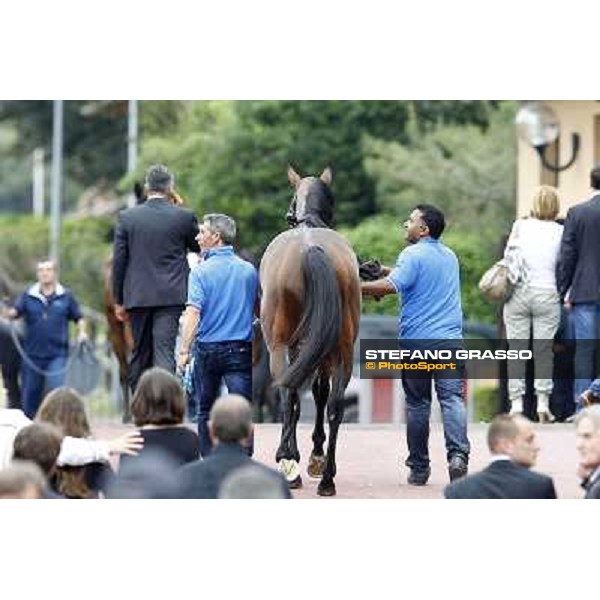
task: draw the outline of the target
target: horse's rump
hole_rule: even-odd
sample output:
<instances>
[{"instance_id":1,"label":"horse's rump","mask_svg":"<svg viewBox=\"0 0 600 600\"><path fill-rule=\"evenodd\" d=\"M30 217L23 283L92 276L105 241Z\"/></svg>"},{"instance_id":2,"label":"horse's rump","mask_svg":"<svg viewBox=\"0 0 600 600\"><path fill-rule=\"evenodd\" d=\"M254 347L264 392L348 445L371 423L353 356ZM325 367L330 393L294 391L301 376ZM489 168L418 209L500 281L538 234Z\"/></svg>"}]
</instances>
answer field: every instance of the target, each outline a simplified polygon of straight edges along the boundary
<instances>
[{"instance_id":1,"label":"horse's rump","mask_svg":"<svg viewBox=\"0 0 600 600\"><path fill-rule=\"evenodd\" d=\"M271 351L282 346L297 349L296 355L290 367L280 380L280 385L287 387L298 387L314 370L318 364L339 364L343 362L346 369L351 367L348 362L357 332L360 312L360 286L358 276L358 264L354 253L346 240L334 231L322 228L300 228L283 233L276 237L266 250L261 263L260 274L262 290L261 317L266 344Z\"/></svg>"}]
</instances>

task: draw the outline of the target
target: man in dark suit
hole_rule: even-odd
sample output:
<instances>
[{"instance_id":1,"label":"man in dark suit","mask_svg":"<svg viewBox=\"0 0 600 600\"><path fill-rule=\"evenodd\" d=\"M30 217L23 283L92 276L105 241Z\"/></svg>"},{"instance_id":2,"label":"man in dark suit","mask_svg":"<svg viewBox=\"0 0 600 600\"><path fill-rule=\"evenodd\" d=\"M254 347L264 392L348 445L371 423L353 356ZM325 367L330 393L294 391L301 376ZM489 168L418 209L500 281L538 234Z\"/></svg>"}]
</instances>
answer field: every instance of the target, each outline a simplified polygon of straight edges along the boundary
<instances>
[{"instance_id":1,"label":"man in dark suit","mask_svg":"<svg viewBox=\"0 0 600 600\"><path fill-rule=\"evenodd\" d=\"M488 430L488 446L493 456L491 464L481 472L460 479L448 485L444 491L445 497L451 499L555 499L556 495L554 484L550 477L529 470L534 466L539 449L532 423L521 415L499 415L492 421Z\"/></svg>"},{"instance_id":2,"label":"man in dark suit","mask_svg":"<svg viewBox=\"0 0 600 600\"><path fill-rule=\"evenodd\" d=\"M596 405L580 411L575 420L576 426L576 447L580 456L580 460L578 472L582 477L582 486L586 491L585 499L600 499L600 406Z\"/></svg>"},{"instance_id":3,"label":"man in dark suit","mask_svg":"<svg viewBox=\"0 0 600 600\"><path fill-rule=\"evenodd\" d=\"M557 286L560 298L572 315L575 340L575 379L574 394L578 412L582 408L580 396L589 387L591 380L595 378L594 361L595 342L600 312L600 228L600 165L591 170L592 196L587 200L569 209L565 222L557 266Z\"/></svg>"},{"instance_id":4,"label":"man in dark suit","mask_svg":"<svg viewBox=\"0 0 600 600\"><path fill-rule=\"evenodd\" d=\"M175 361L174 352L179 320L187 298L187 283L189 272L187 251L199 252L196 238L198 231L197 219L191 211L183 209L174 203L174 178L167 168L161 165L154 165L147 170L145 183L146 201L142 204L121 212L114 237L113 291L116 303L115 312L120 321L130 319L134 343L134 348L130 366L129 384L134 392L143 371L155 366L161 367L175 373Z\"/></svg>"},{"instance_id":5,"label":"man in dark suit","mask_svg":"<svg viewBox=\"0 0 600 600\"><path fill-rule=\"evenodd\" d=\"M286 481L279 473L255 461L249 457L245 448L252 433L252 413L250 403L242 396L231 394L219 398L214 404L210 413L210 433L216 446L210 455L202 460L187 464L180 469L181 477L182 497L188 499L214 499L218 498L221 485L228 475L242 467L255 466L280 486L281 493L284 498L291 498Z\"/></svg>"}]
</instances>

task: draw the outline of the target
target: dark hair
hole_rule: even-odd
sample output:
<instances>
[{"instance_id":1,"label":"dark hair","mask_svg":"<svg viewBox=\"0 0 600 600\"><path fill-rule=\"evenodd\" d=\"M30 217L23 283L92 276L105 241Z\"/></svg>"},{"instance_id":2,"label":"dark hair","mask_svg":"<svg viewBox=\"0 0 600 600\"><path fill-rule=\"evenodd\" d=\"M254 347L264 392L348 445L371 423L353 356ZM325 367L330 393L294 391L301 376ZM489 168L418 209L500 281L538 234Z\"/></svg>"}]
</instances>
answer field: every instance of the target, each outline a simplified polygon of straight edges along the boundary
<instances>
[{"instance_id":1,"label":"dark hair","mask_svg":"<svg viewBox=\"0 0 600 600\"><path fill-rule=\"evenodd\" d=\"M488 446L491 452L495 452L499 442L501 439L508 440L514 440L517 436L519 432L518 424L517 423L512 415L502 414L496 416L491 422L487 434L487 440Z\"/></svg>"},{"instance_id":2,"label":"dark hair","mask_svg":"<svg viewBox=\"0 0 600 600\"><path fill-rule=\"evenodd\" d=\"M73 388L61 387L53 390L47 394L36 414L36 422L48 423L55 426L61 430L63 435L79 438L86 438L90 436L90 427L82 398ZM61 494L69 498L91 498L95 496L86 483L86 468L82 466L63 466L57 468L52 483L54 488Z\"/></svg>"},{"instance_id":3,"label":"dark hair","mask_svg":"<svg viewBox=\"0 0 600 600\"><path fill-rule=\"evenodd\" d=\"M62 440L62 436L57 428L51 425L43 423L35 423L21 429L15 437L13 447L14 451L13 455L14 459L29 460L38 465L42 470L46 476L50 475L55 467L60 451Z\"/></svg>"},{"instance_id":4,"label":"dark hair","mask_svg":"<svg viewBox=\"0 0 600 600\"><path fill-rule=\"evenodd\" d=\"M445 218L443 212L435 206L428 204L420 204L415 207L415 209L421 211L422 219L428 227L430 235L433 239L439 239L445 228Z\"/></svg>"},{"instance_id":5,"label":"dark hair","mask_svg":"<svg viewBox=\"0 0 600 600\"><path fill-rule=\"evenodd\" d=\"M590 180L591 186L593 189L600 190L600 165L598 165L591 170L590 176Z\"/></svg>"},{"instance_id":6,"label":"dark hair","mask_svg":"<svg viewBox=\"0 0 600 600\"><path fill-rule=\"evenodd\" d=\"M135 425L139 427L147 424L156 425L176 425L182 423L185 415L185 404L183 390L176 377L162 368L154 367L144 373L140 379L133 398L131 409Z\"/></svg>"},{"instance_id":7,"label":"dark hair","mask_svg":"<svg viewBox=\"0 0 600 600\"><path fill-rule=\"evenodd\" d=\"M59 428L65 436L84 438L90 436L90 427L85 410L85 406L81 397L73 388L61 387L53 390L46 395L36 414L36 421L39 422L49 423Z\"/></svg>"},{"instance_id":8,"label":"dark hair","mask_svg":"<svg viewBox=\"0 0 600 600\"><path fill-rule=\"evenodd\" d=\"M160 164L151 166L146 172L145 179L145 185L148 191L154 191L164 193L171 191L174 185L174 177L167 167Z\"/></svg>"}]
</instances>

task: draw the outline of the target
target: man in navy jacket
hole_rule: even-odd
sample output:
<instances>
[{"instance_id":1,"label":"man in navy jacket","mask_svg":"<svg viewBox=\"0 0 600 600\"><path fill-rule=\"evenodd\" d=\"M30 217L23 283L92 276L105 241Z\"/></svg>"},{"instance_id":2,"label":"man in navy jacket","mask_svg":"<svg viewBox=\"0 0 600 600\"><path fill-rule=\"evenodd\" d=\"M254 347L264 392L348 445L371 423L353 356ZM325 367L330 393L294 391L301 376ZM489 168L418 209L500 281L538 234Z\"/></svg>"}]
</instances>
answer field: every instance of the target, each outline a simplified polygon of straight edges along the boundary
<instances>
[{"instance_id":1,"label":"man in navy jacket","mask_svg":"<svg viewBox=\"0 0 600 600\"><path fill-rule=\"evenodd\" d=\"M87 338L85 323L78 303L71 291L58 281L56 266L52 260L45 259L38 262L37 269L37 283L28 288L16 301L13 308L4 313L10 318L24 317L26 332L24 344L25 356L22 363L22 409L29 418L33 418L41 402L44 389L48 391L64 385L69 347L69 320L78 323L80 341Z\"/></svg>"}]
</instances>

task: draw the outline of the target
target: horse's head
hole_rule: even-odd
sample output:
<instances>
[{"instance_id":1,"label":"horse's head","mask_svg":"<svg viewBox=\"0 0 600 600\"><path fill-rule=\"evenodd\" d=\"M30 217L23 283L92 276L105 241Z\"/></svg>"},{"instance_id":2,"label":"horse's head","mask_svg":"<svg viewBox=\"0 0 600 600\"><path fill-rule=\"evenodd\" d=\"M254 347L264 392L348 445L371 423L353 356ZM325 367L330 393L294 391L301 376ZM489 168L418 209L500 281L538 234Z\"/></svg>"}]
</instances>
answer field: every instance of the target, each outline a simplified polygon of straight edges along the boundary
<instances>
[{"instance_id":1,"label":"horse's head","mask_svg":"<svg viewBox=\"0 0 600 600\"><path fill-rule=\"evenodd\" d=\"M289 165L288 170L288 177L290 184L294 187L295 192L286 215L286 219L291 228L301 224L314 227L334 228L334 199L330 187L332 180L332 171L328 166L319 177L307 177L303 178Z\"/></svg>"}]
</instances>

